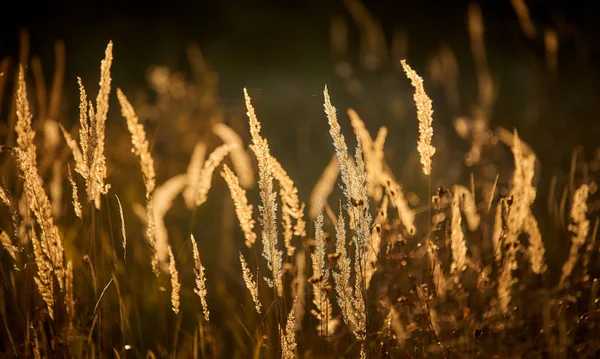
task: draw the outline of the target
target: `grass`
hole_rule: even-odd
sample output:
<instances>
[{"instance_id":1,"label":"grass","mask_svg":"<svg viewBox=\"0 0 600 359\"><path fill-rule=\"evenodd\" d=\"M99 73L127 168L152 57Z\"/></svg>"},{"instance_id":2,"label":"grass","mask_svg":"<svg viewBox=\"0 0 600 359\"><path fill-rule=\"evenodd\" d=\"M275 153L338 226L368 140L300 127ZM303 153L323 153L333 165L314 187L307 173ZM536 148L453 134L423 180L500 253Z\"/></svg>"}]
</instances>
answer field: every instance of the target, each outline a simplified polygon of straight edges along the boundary
<instances>
[{"instance_id":1,"label":"grass","mask_svg":"<svg viewBox=\"0 0 600 359\"><path fill-rule=\"evenodd\" d=\"M223 118L223 109L217 105L213 71L208 68L197 47L188 49L197 83L187 83L164 68L156 68L149 77L158 98L152 105L130 101L124 91L112 88L112 41L106 48L98 79L80 79L79 128L69 129L56 113L62 86L52 85L48 97L37 59L29 68L26 58L15 70L15 89L8 116L11 127L2 134L0 208L2 289L0 293L0 352L7 357L173 357L479 357L590 357L600 352L598 304L597 187L593 166L575 153L564 184L552 179L549 193L538 191L539 160L533 147L515 131L491 128L492 109L498 91L489 72L483 40L481 10L473 4L468 10L468 27L479 85L474 117L455 120L456 132L470 144L464 160L471 173L469 182L447 184L443 163L446 149L434 134L435 105L427 93L428 83L404 60L397 66L405 71L406 92L414 91L414 111L406 116L415 123L413 176L429 193L420 199L391 168L385 142L395 138L382 126L373 138L357 111L349 109L347 118L335 109L336 94L324 87L322 121L329 126L332 158L310 196L303 194L279 160L261 127L261 106L252 102L252 91L240 89L239 103L245 103L248 123L238 127ZM170 140L180 155L173 159L154 149L160 129L147 119L152 109L174 114L171 131L189 131L193 126L189 113L203 113L208 120L200 137ZM438 60L448 103L456 102L457 79L451 50L445 50ZM367 36L376 43L381 30L359 2L349 0L347 5ZM512 158L499 174L485 172L494 151ZM523 2L513 1L526 36L536 37ZM100 80L96 102L90 101L84 84ZM551 42L546 56L550 70L556 72L555 43ZM58 64L52 84L63 84L64 64ZM7 90L8 66L4 66L0 94ZM108 116L112 107L120 110L122 118ZM372 57L364 66L377 66ZM57 45L57 59L65 49ZM354 133L342 131L349 123Z\"/></svg>"}]
</instances>

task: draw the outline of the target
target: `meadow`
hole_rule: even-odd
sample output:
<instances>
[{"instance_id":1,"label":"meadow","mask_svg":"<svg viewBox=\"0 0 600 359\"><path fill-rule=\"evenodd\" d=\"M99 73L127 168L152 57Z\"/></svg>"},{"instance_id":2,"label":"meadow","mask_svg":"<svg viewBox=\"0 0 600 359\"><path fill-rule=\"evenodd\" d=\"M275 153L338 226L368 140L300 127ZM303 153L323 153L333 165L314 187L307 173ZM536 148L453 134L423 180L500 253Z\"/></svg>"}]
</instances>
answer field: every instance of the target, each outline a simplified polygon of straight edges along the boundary
<instances>
[{"instance_id":1,"label":"meadow","mask_svg":"<svg viewBox=\"0 0 600 359\"><path fill-rule=\"evenodd\" d=\"M149 98L119 85L111 75L121 59L113 55L121 44L107 40L105 48L93 48L100 66L85 76L65 79L65 43L56 41L53 75L48 87L39 57L29 55L27 31L23 31L18 59L0 58L0 226L2 282L0 292L0 356L10 358L327 358L331 357L382 358L593 358L600 350L598 231L600 152L596 143L567 149L573 156L559 173L542 172L534 136L494 124L496 101L503 91L488 62L481 9L474 3L464 10L476 87L466 111L462 112L458 60L451 48L443 46L426 64L412 63L404 35L398 32L389 42L394 79L401 90L388 105L413 125L400 134L397 126L336 104L343 90L361 98L364 89L358 69L379 69L389 46L377 21L359 1L346 1L347 12L359 31L359 65L339 58L332 69L338 81L319 90L320 133L330 146L318 156L303 158L304 168L292 169L274 130L266 126L260 105L270 93L250 87L240 88L237 103L229 108L219 101L219 76L195 42L187 47L188 72L159 65L147 71ZM546 78L559 74L559 35L554 28L536 29L523 1L513 0L513 5L523 36L542 45ZM347 22L333 16L329 35L334 56L344 52L348 42ZM302 191L293 174L303 177L318 165L319 175L310 179L311 191ZM63 90L65 81L78 85L79 98L65 99ZM443 118L453 111L460 114L444 120L453 131L438 131L438 105ZM408 147L408 156L394 153Z\"/></svg>"}]
</instances>

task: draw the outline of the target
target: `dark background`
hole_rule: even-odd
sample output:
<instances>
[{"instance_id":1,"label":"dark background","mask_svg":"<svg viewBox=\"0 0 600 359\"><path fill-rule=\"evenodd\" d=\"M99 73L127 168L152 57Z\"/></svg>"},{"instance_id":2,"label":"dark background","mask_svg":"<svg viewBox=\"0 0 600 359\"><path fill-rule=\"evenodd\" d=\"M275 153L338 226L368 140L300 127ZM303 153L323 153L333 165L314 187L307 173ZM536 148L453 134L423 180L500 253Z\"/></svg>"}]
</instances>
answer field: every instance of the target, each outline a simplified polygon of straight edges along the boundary
<instances>
[{"instance_id":1,"label":"dark background","mask_svg":"<svg viewBox=\"0 0 600 359\"><path fill-rule=\"evenodd\" d=\"M291 173L299 177L300 186L310 187L332 152L325 132L327 128L322 109L322 87L329 83L334 103L342 110L350 106L357 107L373 136L378 126L385 124L391 129L387 142L395 145L398 160L406 158L416 139L416 122L410 106L410 86L396 66L388 61L376 75L364 71L364 85L376 100L355 98L344 92L333 70L335 65L329 42L329 26L333 15L346 16L349 27L350 52L357 59L359 33L342 1L235 1L162 1L128 2L113 1L91 2L69 1L19 2L0 22L0 57L18 55L18 30L29 29L32 55L40 55L48 78L53 68L53 42L59 38L65 41L67 64L65 86L67 113L75 117L76 83L76 75L95 83L102 52L109 39L114 42L113 84L126 90L145 87L147 69L154 64L166 65L174 69L188 70L183 47L190 39L198 42L210 66L218 72L220 80L220 100L223 107L240 106L243 86L260 95L258 112L276 154ZM593 157L600 133L598 100L600 96L600 10L592 1L527 1L533 21L540 30L550 26L559 32L559 69L557 78L550 78L545 70L543 41L540 36L533 40L524 37L509 0L481 2L490 71L499 85L499 95L491 121L493 126L517 127L523 139L532 145L549 173L566 170L572 149L584 144L587 157ZM409 37L408 60L419 73L425 73L425 63L445 44L454 50L460 69L460 89L464 113L450 113L443 108L440 91L430 90L436 112L434 127L439 135L455 136L450 126L454 116L468 113L468 103L476 102L476 80L466 24L468 1L363 1L367 8L381 24L388 40L396 29L404 31ZM395 120L385 111L379 93L382 79L389 76L399 82L397 86L404 93L407 109L405 118ZM306 167L305 153L296 150L307 137L317 155L326 151L326 155L313 157L317 165Z\"/></svg>"}]
</instances>

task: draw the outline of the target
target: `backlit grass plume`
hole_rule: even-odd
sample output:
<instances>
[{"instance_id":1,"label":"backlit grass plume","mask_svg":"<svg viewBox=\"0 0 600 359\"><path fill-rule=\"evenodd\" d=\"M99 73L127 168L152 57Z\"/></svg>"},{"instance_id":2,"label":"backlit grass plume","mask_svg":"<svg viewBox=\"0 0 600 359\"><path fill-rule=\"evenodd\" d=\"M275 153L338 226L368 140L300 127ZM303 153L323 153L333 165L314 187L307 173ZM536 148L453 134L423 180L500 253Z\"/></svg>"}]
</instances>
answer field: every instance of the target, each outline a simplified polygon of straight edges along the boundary
<instances>
[{"instance_id":1,"label":"backlit grass plume","mask_svg":"<svg viewBox=\"0 0 600 359\"><path fill-rule=\"evenodd\" d=\"M423 84L423 79L407 64L405 60L401 60L402 66L407 76L410 80L415 90L414 95L414 101L417 108L417 116L419 123L419 139L417 145L417 149L419 153L423 172L425 175L429 175L431 171L431 159L436 150L432 145L433 129L432 125L433 117L432 101L431 100L426 93Z\"/></svg>"},{"instance_id":2,"label":"backlit grass plume","mask_svg":"<svg viewBox=\"0 0 600 359\"><path fill-rule=\"evenodd\" d=\"M252 140L253 144L252 149L257 159L259 171L259 181L260 195L262 203L261 212L263 232L262 233L263 256L267 261L267 266L271 272L272 278L265 278L268 285L275 288L279 297L283 296L282 279L282 251L278 249L276 218L276 194L273 189L273 168L268 141L260 135L260 131L261 125L257 118L249 95L245 88L244 93Z\"/></svg>"},{"instance_id":3,"label":"backlit grass plume","mask_svg":"<svg viewBox=\"0 0 600 359\"><path fill-rule=\"evenodd\" d=\"M109 105L109 97L111 86L111 79L110 70L112 62L112 42L109 42L105 52L105 59L101 62L100 87L95 106L90 102L88 103L87 94L80 78L78 80L80 91L80 109L79 120L80 124L79 135L79 148L76 142L65 129L61 127L65 139L72 152L76 163L75 170L85 179L88 202L93 202L98 210L100 206L100 196L108 192L110 185L105 183L107 173L105 153L105 137L106 123Z\"/></svg>"}]
</instances>

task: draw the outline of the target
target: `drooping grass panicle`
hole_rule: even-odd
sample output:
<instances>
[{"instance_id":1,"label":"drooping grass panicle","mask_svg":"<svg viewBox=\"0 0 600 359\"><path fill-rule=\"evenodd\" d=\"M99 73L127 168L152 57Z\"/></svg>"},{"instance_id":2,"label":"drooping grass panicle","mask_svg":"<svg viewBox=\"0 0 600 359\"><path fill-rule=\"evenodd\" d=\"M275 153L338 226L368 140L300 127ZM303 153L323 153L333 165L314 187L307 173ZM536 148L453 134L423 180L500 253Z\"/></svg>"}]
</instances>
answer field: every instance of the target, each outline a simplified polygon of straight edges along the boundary
<instances>
[{"instance_id":1,"label":"drooping grass panicle","mask_svg":"<svg viewBox=\"0 0 600 359\"><path fill-rule=\"evenodd\" d=\"M283 296L282 279L282 251L278 250L277 242L276 209L276 194L273 189L273 171L271 158L268 141L261 136L260 131L261 125L257 118L249 96L245 88L244 93L252 140L253 144L252 149L257 159L259 171L259 185L262 204L260 208L263 229L262 234L263 256L267 261L267 266L272 274L272 279L265 278L270 287L275 287L278 297Z\"/></svg>"},{"instance_id":2,"label":"drooping grass panicle","mask_svg":"<svg viewBox=\"0 0 600 359\"><path fill-rule=\"evenodd\" d=\"M179 280L178 272L176 267L176 263L174 255L170 246L168 247L169 259L169 270L171 281L171 299L172 309L174 313L178 314L180 305L180 288L181 288Z\"/></svg>"},{"instance_id":3,"label":"drooping grass panicle","mask_svg":"<svg viewBox=\"0 0 600 359\"><path fill-rule=\"evenodd\" d=\"M205 267L201 264L200 256L197 244L193 235L190 236L192 246L194 261L195 286L194 293L198 295L201 301L202 309L203 309L204 319L209 323L209 313L208 306L206 297L207 297L206 281L205 272Z\"/></svg>"},{"instance_id":4,"label":"drooping grass panicle","mask_svg":"<svg viewBox=\"0 0 600 359\"><path fill-rule=\"evenodd\" d=\"M244 146L241 138L233 129L226 125L220 122L213 125L212 130L225 144L235 145L229 154L234 168L242 188L249 188L253 186L254 182L254 173L251 164L250 157L244 149Z\"/></svg>"},{"instance_id":5,"label":"drooping grass panicle","mask_svg":"<svg viewBox=\"0 0 600 359\"><path fill-rule=\"evenodd\" d=\"M244 234L245 240L245 244L249 249L253 246L256 240L256 235L254 232L254 226L255 222L252 217L253 211L253 206L249 204L246 196L246 192L240 185L237 177L227 165L223 165L223 169L221 175L225 180L229 188L234 205L239 224Z\"/></svg>"},{"instance_id":6,"label":"drooping grass panicle","mask_svg":"<svg viewBox=\"0 0 600 359\"><path fill-rule=\"evenodd\" d=\"M245 284L251 295L253 301L255 305L256 312L261 315L261 303L260 301L257 282L255 281L246 261L241 252L240 251L239 256L241 265L243 277Z\"/></svg>"},{"instance_id":7,"label":"drooping grass panicle","mask_svg":"<svg viewBox=\"0 0 600 359\"><path fill-rule=\"evenodd\" d=\"M167 260L169 243L168 238L168 232L164 220L165 215L172 206L173 201L186 185L186 174L181 174L173 177L157 187L147 204L147 215L148 221L146 235L150 245L153 255L152 262L153 270L158 278L159 270L166 271L168 268Z\"/></svg>"},{"instance_id":8,"label":"drooping grass panicle","mask_svg":"<svg viewBox=\"0 0 600 359\"><path fill-rule=\"evenodd\" d=\"M405 60L401 60L402 66L407 76L410 80L415 90L414 95L414 101L417 108L417 116L419 123L419 139L417 145L417 149L420 155L423 173L428 176L431 171L431 159L436 150L432 145L433 129L432 125L433 117L432 101L427 95L423 86L423 79L407 64Z\"/></svg>"},{"instance_id":9,"label":"drooping grass panicle","mask_svg":"<svg viewBox=\"0 0 600 359\"><path fill-rule=\"evenodd\" d=\"M196 206L196 196L198 192L198 185L200 181L203 166L207 150L207 145L203 142L197 142L193 150L187 169L187 184L183 192L184 201L188 209L194 209Z\"/></svg>"},{"instance_id":10,"label":"drooping grass panicle","mask_svg":"<svg viewBox=\"0 0 600 359\"><path fill-rule=\"evenodd\" d=\"M143 125L139 123L139 120L133 107L119 87L117 90L117 96L120 103L122 116L126 119L128 129L131 135L132 151L139 159L144 180L146 192L146 199L149 199L156 186L156 176L154 162L150 150L149 145Z\"/></svg>"},{"instance_id":11,"label":"drooping grass panicle","mask_svg":"<svg viewBox=\"0 0 600 359\"><path fill-rule=\"evenodd\" d=\"M209 190L210 190L212 182L212 178L214 171L223 160L237 145L235 144L224 144L215 149L209 156L203 166L197 186L196 201L196 206L199 206L206 202Z\"/></svg>"}]
</instances>

